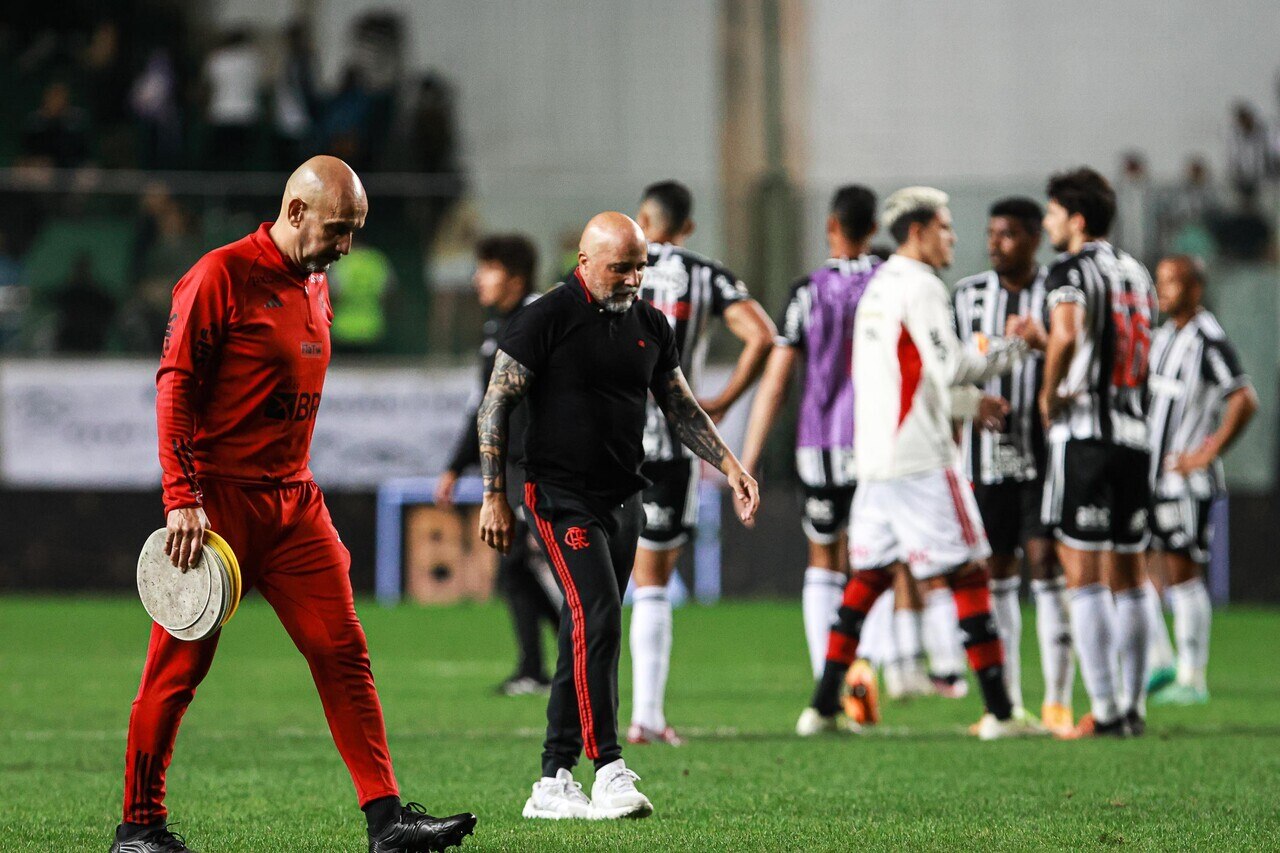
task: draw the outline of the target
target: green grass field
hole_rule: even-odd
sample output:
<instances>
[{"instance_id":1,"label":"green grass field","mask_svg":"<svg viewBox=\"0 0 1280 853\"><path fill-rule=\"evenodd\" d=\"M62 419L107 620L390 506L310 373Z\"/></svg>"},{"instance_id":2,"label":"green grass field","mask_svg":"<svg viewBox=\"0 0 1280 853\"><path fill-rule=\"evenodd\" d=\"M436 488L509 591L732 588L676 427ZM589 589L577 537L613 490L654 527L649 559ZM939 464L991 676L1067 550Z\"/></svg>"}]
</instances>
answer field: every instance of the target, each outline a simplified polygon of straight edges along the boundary
<instances>
[{"instance_id":1,"label":"green grass field","mask_svg":"<svg viewBox=\"0 0 1280 853\"><path fill-rule=\"evenodd\" d=\"M362 609L403 793L441 814L467 808L481 817L469 850L820 850L928 848L997 849L1127 847L1177 849L1280 848L1280 672L1272 658L1280 631L1280 612L1238 607L1216 614L1210 706L1152 710L1148 737L1126 742L978 742L962 733L979 711L976 697L886 705L884 726L873 734L800 741L789 733L810 689L797 603L747 603L678 610L668 715L691 737L686 747L630 747L626 756L658 810L649 821L604 823L524 822L519 812L538 771L543 708L542 697L500 698L491 689L509 670L511 644L503 610L496 606L382 609L368 602ZM134 599L4 599L0 603L0 845L4 851L105 851L118 818L126 721L146 645L147 617ZM364 826L349 780L332 744L306 668L267 606L253 597L226 629L214 668L185 719L169 779L170 819L199 851L352 851L365 849ZM1028 705L1040 705L1033 630L1028 619L1025 665ZM629 711L625 652L623 716ZM1077 713L1085 698L1077 685Z\"/></svg>"}]
</instances>

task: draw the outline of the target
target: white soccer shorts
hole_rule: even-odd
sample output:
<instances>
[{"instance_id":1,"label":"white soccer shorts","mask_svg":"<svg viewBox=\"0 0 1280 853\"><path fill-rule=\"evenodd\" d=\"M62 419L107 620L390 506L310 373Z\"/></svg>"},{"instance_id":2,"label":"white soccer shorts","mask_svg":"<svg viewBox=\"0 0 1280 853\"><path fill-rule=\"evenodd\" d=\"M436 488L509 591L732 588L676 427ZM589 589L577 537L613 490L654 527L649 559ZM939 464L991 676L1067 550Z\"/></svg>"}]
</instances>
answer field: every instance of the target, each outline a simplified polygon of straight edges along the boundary
<instances>
[{"instance_id":1,"label":"white soccer shorts","mask_svg":"<svg viewBox=\"0 0 1280 853\"><path fill-rule=\"evenodd\" d=\"M895 562L907 562L914 577L924 579L947 574L971 562L988 558L991 552L971 486L953 467L888 480L860 482L854 498L849 536L852 567L856 570L886 567Z\"/></svg>"}]
</instances>

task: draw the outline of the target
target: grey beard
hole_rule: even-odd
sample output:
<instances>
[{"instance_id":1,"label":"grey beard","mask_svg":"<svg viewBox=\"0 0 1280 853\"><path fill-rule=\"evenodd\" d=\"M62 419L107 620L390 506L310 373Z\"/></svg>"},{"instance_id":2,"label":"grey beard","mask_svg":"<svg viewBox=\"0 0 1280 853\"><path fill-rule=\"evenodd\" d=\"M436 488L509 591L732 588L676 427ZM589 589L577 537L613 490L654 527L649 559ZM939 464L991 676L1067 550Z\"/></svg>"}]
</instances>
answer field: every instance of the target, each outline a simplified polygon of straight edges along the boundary
<instances>
[{"instance_id":1,"label":"grey beard","mask_svg":"<svg viewBox=\"0 0 1280 853\"><path fill-rule=\"evenodd\" d=\"M624 313L631 307L637 296L628 294L624 297L612 297L602 301L602 306L607 312L619 314Z\"/></svg>"}]
</instances>

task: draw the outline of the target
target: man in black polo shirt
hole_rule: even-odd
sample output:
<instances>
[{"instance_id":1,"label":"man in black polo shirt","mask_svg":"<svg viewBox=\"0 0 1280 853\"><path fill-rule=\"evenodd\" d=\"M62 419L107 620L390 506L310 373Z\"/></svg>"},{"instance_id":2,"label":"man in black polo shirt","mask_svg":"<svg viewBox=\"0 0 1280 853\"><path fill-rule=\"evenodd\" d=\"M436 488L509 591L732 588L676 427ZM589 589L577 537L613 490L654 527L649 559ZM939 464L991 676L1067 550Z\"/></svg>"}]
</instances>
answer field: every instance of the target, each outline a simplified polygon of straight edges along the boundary
<instances>
[{"instance_id":1,"label":"man in black polo shirt","mask_svg":"<svg viewBox=\"0 0 1280 853\"><path fill-rule=\"evenodd\" d=\"M651 392L680 441L726 474L743 524L750 524L758 505L758 486L724 444L709 417L697 403L680 369L674 334L663 314L637 297L647 260L647 245L640 227L626 215L610 211L592 218L582 235L576 270L568 282L518 313L507 327L477 420L485 495L480 518L480 537L504 553L511 545L513 515L504 493L508 413L526 395L529 420L525 445L525 504L530 527L555 571L565 596L559 635L559 657L550 695L541 776L523 810L525 818L599 818L648 817L654 807L635 787L636 775L623 764L617 733L617 677L621 629L621 600L633 562L641 523L640 490L646 403ZM590 800L571 776L581 750L597 768Z\"/></svg>"}]
</instances>

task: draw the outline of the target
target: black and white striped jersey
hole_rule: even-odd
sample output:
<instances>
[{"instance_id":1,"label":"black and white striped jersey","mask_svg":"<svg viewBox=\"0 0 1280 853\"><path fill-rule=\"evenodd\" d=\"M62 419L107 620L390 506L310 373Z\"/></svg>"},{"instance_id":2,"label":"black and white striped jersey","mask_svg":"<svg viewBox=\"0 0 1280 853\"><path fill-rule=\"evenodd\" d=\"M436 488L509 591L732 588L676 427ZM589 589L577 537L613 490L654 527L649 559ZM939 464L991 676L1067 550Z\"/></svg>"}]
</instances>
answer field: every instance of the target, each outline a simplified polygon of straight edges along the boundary
<instances>
[{"instance_id":1,"label":"black and white striped jersey","mask_svg":"<svg viewBox=\"0 0 1280 853\"><path fill-rule=\"evenodd\" d=\"M964 471L971 482L988 485L1008 481L1026 482L1036 478L1043 458L1044 438L1037 402L1042 376L1042 355L1033 353L1017 363L1010 374L991 378L984 385L985 393L1002 397L1010 403L1010 410L1003 431L996 432L975 428L971 418L964 423L961 445ZM966 346L980 350L991 340L1004 337L1007 320L1014 315L1039 318L1044 314L1046 267L1040 267L1032 284L1019 290L1003 287L994 270L965 278L958 282L953 296L958 336Z\"/></svg>"},{"instance_id":2,"label":"black and white striped jersey","mask_svg":"<svg viewBox=\"0 0 1280 853\"><path fill-rule=\"evenodd\" d=\"M1046 280L1045 323L1048 328L1052 309L1067 301L1083 306L1084 316L1075 350L1058 392L1072 399L1049 430L1051 440L1098 439L1142 450L1149 450L1145 403L1152 320L1154 313L1154 292L1149 274L1139 261L1104 241L1087 242L1078 253L1061 256L1050 268Z\"/></svg>"},{"instance_id":3,"label":"black and white striped jersey","mask_svg":"<svg viewBox=\"0 0 1280 853\"><path fill-rule=\"evenodd\" d=\"M1152 446L1152 485L1158 497L1211 497L1225 489L1221 461L1217 460L1209 469L1186 477L1164 470L1165 460L1171 456L1199 449L1219 424L1227 396L1251 383L1217 319L1208 310L1201 310L1180 330L1171 319L1158 328L1152 342L1149 384L1149 421Z\"/></svg>"},{"instance_id":4,"label":"black and white striped jersey","mask_svg":"<svg viewBox=\"0 0 1280 853\"><path fill-rule=\"evenodd\" d=\"M725 267L693 251L668 243L649 243L648 263L639 295L664 314L675 332L681 367L692 390L702 394L701 380L709 339L709 323L712 318L720 317L731 304L750 298L743 283ZM691 457L692 453L675 436L658 406L650 399L644 436L645 461L657 461Z\"/></svg>"}]
</instances>

